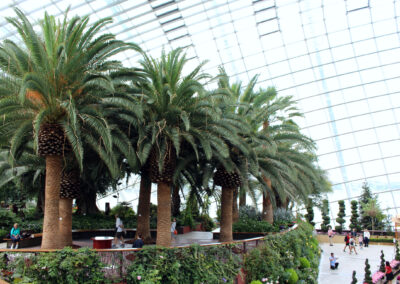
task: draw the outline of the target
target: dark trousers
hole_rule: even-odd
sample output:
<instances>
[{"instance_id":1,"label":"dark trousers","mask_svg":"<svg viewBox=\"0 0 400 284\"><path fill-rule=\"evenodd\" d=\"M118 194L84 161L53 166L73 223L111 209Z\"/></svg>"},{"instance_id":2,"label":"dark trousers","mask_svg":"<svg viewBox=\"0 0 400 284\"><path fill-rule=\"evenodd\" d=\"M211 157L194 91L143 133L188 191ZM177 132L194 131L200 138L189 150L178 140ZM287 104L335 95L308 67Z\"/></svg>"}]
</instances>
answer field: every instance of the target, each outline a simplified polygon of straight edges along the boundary
<instances>
[{"instance_id":1,"label":"dark trousers","mask_svg":"<svg viewBox=\"0 0 400 284\"><path fill-rule=\"evenodd\" d=\"M364 246L367 247L368 247L369 243L369 238L365 237L364 240Z\"/></svg>"},{"instance_id":2,"label":"dark trousers","mask_svg":"<svg viewBox=\"0 0 400 284\"><path fill-rule=\"evenodd\" d=\"M11 236L12 243L14 243L14 244L20 241L20 236L14 237L15 236Z\"/></svg>"},{"instance_id":3,"label":"dark trousers","mask_svg":"<svg viewBox=\"0 0 400 284\"><path fill-rule=\"evenodd\" d=\"M336 262L334 266L331 265L330 268L332 270L337 269L339 264L339 263Z\"/></svg>"}]
</instances>

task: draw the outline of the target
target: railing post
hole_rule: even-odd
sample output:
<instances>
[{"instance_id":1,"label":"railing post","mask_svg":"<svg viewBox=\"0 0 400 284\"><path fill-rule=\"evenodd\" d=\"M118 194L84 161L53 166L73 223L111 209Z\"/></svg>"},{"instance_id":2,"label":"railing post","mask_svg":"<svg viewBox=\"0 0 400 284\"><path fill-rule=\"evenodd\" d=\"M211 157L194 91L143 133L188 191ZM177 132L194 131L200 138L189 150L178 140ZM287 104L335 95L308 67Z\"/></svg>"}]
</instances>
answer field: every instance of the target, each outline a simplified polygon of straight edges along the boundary
<instances>
[{"instance_id":1,"label":"railing post","mask_svg":"<svg viewBox=\"0 0 400 284\"><path fill-rule=\"evenodd\" d=\"M244 253L248 252L246 250L246 242L243 242L243 249Z\"/></svg>"},{"instance_id":2,"label":"railing post","mask_svg":"<svg viewBox=\"0 0 400 284\"><path fill-rule=\"evenodd\" d=\"M123 251L120 251L120 267L119 269L120 277L122 280L123 272Z\"/></svg>"}]
</instances>

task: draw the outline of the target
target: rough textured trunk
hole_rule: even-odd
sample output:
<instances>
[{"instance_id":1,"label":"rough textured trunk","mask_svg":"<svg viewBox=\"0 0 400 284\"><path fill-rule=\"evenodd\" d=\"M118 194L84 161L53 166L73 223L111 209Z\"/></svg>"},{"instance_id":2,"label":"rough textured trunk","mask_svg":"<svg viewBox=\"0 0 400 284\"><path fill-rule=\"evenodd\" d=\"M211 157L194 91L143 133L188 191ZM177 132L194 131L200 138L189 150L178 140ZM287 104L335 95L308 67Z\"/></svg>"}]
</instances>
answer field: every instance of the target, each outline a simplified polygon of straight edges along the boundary
<instances>
[{"instance_id":1,"label":"rough textured trunk","mask_svg":"<svg viewBox=\"0 0 400 284\"><path fill-rule=\"evenodd\" d=\"M273 206L271 200L272 197L266 192L264 192L263 195L263 204L262 219L270 223L271 224L273 224L273 215L274 211L273 210ZM271 189L272 189L271 182L271 180L264 177L264 180Z\"/></svg>"},{"instance_id":2,"label":"rough textured trunk","mask_svg":"<svg viewBox=\"0 0 400 284\"><path fill-rule=\"evenodd\" d=\"M77 199L77 203L78 209L76 213L76 214L83 215L93 215L101 213L96 204L97 195L95 191L96 190L90 189L89 191L83 194Z\"/></svg>"},{"instance_id":3,"label":"rough textured trunk","mask_svg":"<svg viewBox=\"0 0 400 284\"><path fill-rule=\"evenodd\" d=\"M232 205L232 219L233 223L237 222L239 219L238 201L238 188L236 188L233 190Z\"/></svg>"},{"instance_id":4,"label":"rough textured trunk","mask_svg":"<svg viewBox=\"0 0 400 284\"><path fill-rule=\"evenodd\" d=\"M172 216L176 217L180 215L180 208L181 202L179 192L179 188L178 186L174 186L173 188L172 197L172 212L171 210Z\"/></svg>"},{"instance_id":5,"label":"rough textured trunk","mask_svg":"<svg viewBox=\"0 0 400 284\"><path fill-rule=\"evenodd\" d=\"M246 198L246 194L244 193L245 194L240 194L239 197L239 208L246 206L247 201Z\"/></svg>"},{"instance_id":6,"label":"rough textured trunk","mask_svg":"<svg viewBox=\"0 0 400 284\"><path fill-rule=\"evenodd\" d=\"M229 242L233 240L232 231L232 213L233 193L234 189L228 188L224 188L223 186L222 190L221 205L221 216L220 237L220 242Z\"/></svg>"},{"instance_id":7,"label":"rough textured trunk","mask_svg":"<svg viewBox=\"0 0 400 284\"><path fill-rule=\"evenodd\" d=\"M140 187L138 207L137 211L138 213L137 226L136 239L140 233L144 242L147 243L151 241L150 228L150 211L151 189L151 181L145 173L141 175Z\"/></svg>"},{"instance_id":8,"label":"rough textured trunk","mask_svg":"<svg viewBox=\"0 0 400 284\"><path fill-rule=\"evenodd\" d=\"M60 187L62 168L62 156L46 156L46 168L45 191L45 208L43 226L43 234L41 248L44 249L54 249L63 248L60 242L59 233L59 203Z\"/></svg>"},{"instance_id":9,"label":"rough textured trunk","mask_svg":"<svg viewBox=\"0 0 400 284\"><path fill-rule=\"evenodd\" d=\"M157 201L158 205L157 210L157 234L156 245L166 247L170 246L171 242L171 198L170 185L166 183L162 182L158 182L157 187Z\"/></svg>"},{"instance_id":10,"label":"rough textured trunk","mask_svg":"<svg viewBox=\"0 0 400 284\"><path fill-rule=\"evenodd\" d=\"M37 200L36 211L37 213L42 214L44 212L45 204L45 196L43 188L39 189Z\"/></svg>"},{"instance_id":11,"label":"rough textured trunk","mask_svg":"<svg viewBox=\"0 0 400 284\"><path fill-rule=\"evenodd\" d=\"M60 236L59 234L60 244L63 246L61 247L72 246L72 199L62 198L61 197L59 204L59 212L60 220L59 224Z\"/></svg>"}]
</instances>

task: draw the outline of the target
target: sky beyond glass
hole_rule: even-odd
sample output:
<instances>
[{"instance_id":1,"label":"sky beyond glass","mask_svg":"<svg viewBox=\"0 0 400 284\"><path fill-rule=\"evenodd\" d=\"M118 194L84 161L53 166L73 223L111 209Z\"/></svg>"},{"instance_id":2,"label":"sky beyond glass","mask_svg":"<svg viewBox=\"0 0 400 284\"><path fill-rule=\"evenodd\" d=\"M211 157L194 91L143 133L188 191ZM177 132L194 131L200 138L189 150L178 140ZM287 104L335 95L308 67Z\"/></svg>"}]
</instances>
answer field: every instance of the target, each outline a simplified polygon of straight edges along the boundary
<instances>
[{"instance_id":1,"label":"sky beyond glass","mask_svg":"<svg viewBox=\"0 0 400 284\"><path fill-rule=\"evenodd\" d=\"M13 6L20 7L32 21L42 18L45 10L51 15L60 15L70 6L70 15L90 15L92 21L109 16L113 17L114 23L107 29L120 39L137 43L154 57L158 57L163 49L186 47L187 57L191 58L189 69L204 60L209 60L204 70L215 76L218 72L218 66L223 65L233 81L239 80L246 84L254 75L259 74L258 87L276 86L279 95L289 95L294 97L305 116L297 121L305 133L317 142L320 166L327 171L334 190L329 196L332 208L332 218L337 216L337 200L354 198L359 195L362 183L367 180L373 192L379 193L380 206L387 209L388 214L400 214L400 126L400 0L275 0L233 0L229 1L171 0L148 1L138 0L85 0L64 1L60 0L2 0L0 6L0 39L16 40L15 31L3 18L14 15ZM127 66L136 66L140 56L134 53L123 53L117 57ZM133 200L137 192L132 186L127 192L121 192L120 199Z\"/></svg>"}]
</instances>

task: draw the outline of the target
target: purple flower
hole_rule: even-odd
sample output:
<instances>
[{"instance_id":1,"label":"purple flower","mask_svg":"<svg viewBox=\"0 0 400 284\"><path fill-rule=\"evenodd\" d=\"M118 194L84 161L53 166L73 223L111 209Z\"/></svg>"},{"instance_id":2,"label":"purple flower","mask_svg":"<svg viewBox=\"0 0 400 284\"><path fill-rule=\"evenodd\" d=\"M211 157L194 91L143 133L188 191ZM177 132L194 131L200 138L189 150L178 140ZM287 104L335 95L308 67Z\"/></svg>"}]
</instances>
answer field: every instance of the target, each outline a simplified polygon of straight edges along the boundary
<instances>
[{"instance_id":1,"label":"purple flower","mask_svg":"<svg viewBox=\"0 0 400 284\"><path fill-rule=\"evenodd\" d=\"M226 278L222 278L223 281L226 282L227 282L227 279Z\"/></svg>"},{"instance_id":2,"label":"purple flower","mask_svg":"<svg viewBox=\"0 0 400 284\"><path fill-rule=\"evenodd\" d=\"M262 278L262 282L267 282L268 280L268 278Z\"/></svg>"}]
</instances>

